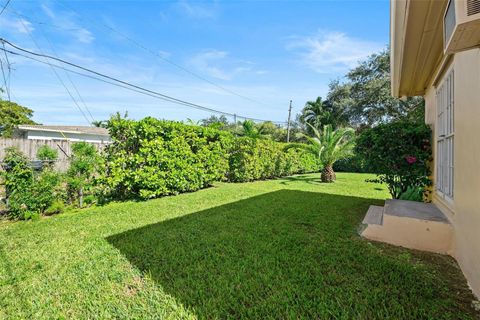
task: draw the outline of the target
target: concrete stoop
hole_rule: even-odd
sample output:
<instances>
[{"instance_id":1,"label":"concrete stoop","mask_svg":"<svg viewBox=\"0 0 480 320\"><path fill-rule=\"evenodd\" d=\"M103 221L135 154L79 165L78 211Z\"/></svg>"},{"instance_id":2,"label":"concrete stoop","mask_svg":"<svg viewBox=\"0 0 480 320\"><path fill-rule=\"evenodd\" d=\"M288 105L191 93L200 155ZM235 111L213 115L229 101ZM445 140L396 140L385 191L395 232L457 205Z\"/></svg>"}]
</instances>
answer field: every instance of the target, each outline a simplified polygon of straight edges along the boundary
<instances>
[{"instance_id":1,"label":"concrete stoop","mask_svg":"<svg viewBox=\"0 0 480 320\"><path fill-rule=\"evenodd\" d=\"M361 233L362 236L368 239L387 243L408 248L439 253L446 254L451 254L453 234L453 229L449 221L445 216L434 204L400 200L385 200L385 207L375 206L370 207L362 223L367 226Z\"/></svg>"}]
</instances>

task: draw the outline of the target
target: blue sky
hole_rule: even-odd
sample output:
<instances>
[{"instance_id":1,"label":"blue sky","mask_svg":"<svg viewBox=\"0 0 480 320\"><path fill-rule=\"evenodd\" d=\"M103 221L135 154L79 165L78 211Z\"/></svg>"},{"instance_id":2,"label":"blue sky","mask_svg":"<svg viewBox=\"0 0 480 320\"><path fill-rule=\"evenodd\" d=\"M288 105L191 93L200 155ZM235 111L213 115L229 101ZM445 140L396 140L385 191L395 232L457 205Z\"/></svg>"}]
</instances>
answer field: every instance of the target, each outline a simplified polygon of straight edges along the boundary
<instances>
[{"instance_id":1,"label":"blue sky","mask_svg":"<svg viewBox=\"0 0 480 320\"><path fill-rule=\"evenodd\" d=\"M293 99L294 113L298 112L307 100L326 95L329 81L340 77L359 60L386 47L389 40L389 1L381 1L177 1L28 1L12 0L6 11L0 17L0 36L20 46L37 52L42 51L165 94L224 111L257 118L279 121L287 120L289 99ZM35 110L34 119L43 124L71 124L86 125L87 121L76 106L49 66L11 55L10 60L13 64L10 86L12 99ZM176 120L206 118L209 113L165 102L73 74L69 76L95 120L107 119L114 112L127 110L132 119L147 116ZM163 60L156 54L224 88L248 99L230 93L206 82ZM85 108L65 72L57 72L81 107ZM120 34L126 35L155 53L155 55L135 45ZM113 32L105 26L111 27L120 33Z\"/></svg>"}]
</instances>

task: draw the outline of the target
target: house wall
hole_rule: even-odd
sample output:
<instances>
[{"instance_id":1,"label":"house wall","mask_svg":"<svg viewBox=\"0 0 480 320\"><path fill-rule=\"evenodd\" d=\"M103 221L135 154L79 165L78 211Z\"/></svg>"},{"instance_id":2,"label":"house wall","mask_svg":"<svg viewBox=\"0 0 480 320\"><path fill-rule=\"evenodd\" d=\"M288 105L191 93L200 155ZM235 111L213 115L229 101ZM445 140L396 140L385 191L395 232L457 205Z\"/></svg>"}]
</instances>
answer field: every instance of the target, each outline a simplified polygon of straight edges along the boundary
<instances>
[{"instance_id":1,"label":"house wall","mask_svg":"<svg viewBox=\"0 0 480 320\"><path fill-rule=\"evenodd\" d=\"M86 134L76 133L72 133L64 132L66 133L55 132L46 131L38 130L28 130L24 135L25 139L40 140L61 140L80 141L84 141L94 143L102 143L110 141L109 137L102 135Z\"/></svg>"},{"instance_id":2,"label":"house wall","mask_svg":"<svg viewBox=\"0 0 480 320\"><path fill-rule=\"evenodd\" d=\"M454 227L453 255L457 260L475 294L480 298L480 136L479 132L480 124L480 49L477 48L455 54L451 63L454 69L454 123L455 127L454 144L454 198L453 203L448 203L434 192L433 201L449 218ZM426 123L432 126L434 138L433 144L435 157L436 153L436 107L435 88L432 84L425 93L426 107ZM434 171L433 177L437 177ZM433 168L435 172L435 162Z\"/></svg>"}]
</instances>

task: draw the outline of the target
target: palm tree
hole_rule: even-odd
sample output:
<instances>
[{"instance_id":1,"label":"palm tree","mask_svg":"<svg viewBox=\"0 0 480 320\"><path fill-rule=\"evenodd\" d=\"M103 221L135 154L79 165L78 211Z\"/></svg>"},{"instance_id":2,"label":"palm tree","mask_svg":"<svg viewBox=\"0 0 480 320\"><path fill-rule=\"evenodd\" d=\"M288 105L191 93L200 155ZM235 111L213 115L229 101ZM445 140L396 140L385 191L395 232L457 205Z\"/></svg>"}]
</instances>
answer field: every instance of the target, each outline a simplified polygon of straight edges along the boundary
<instances>
[{"instance_id":1,"label":"palm tree","mask_svg":"<svg viewBox=\"0 0 480 320\"><path fill-rule=\"evenodd\" d=\"M302 111L302 117L304 122L316 128L320 128L323 123L322 122L323 118L328 117L328 113L325 109L325 103L320 96L314 101L307 101Z\"/></svg>"},{"instance_id":2,"label":"palm tree","mask_svg":"<svg viewBox=\"0 0 480 320\"><path fill-rule=\"evenodd\" d=\"M341 128L334 130L332 129L332 125L325 125L322 132L313 126L309 124L313 133L313 137L304 135L308 142L308 144L295 143L290 145L289 148L292 147L301 148L318 156L323 166L323 169L321 173L321 182L334 182L336 179L336 175L333 169L333 165L337 160L345 158L351 155L353 150L355 133L354 129L350 128Z\"/></svg>"},{"instance_id":3,"label":"palm tree","mask_svg":"<svg viewBox=\"0 0 480 320\"><path fill-rule=\"evenodd\" d=\"M255 123L251 120L245 120L242 124L242 135L250 138L255 139L264 138L262 130L257 127Z\"/></svg>"},{"instance_id":4,"label":"palm tree","mask_svg":"<svg viewBox=\"0 0 480 320\"><path fill-rule=\"evenodd\" d=\"M94 127L105 128L107 127L107 121L101 120L95 120L91 123Z\"/></svg>"},{"instance_id":5,"label":"palm tree","mask_svg":"<svg viewBox=\"0 0 480 320\"><path fill-rule=\"evenodd\" d=\"M190 118L187 118L186 122L184 122L188 125L195 126L199 126L201 125L201 121L199 120L194 120Z\"/></svg>"}]
</instances>

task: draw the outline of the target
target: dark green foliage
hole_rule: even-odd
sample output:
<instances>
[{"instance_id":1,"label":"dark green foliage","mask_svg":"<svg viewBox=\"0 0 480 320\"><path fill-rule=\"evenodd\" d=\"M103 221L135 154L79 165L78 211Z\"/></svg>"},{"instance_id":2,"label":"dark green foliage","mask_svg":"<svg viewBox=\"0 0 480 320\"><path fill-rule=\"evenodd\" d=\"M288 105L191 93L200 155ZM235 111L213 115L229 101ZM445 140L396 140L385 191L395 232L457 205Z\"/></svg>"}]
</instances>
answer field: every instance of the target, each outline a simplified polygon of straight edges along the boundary
<instances>
[{"instance_id":1,"label":"dark green foliage","mask_svg":"<svg viewBox=\"0 0 480 320\"><path fill-rule=\"evenodd\" d=\"M229 125L229 122L225 115L217 116L213 115L208 118L207 118L200 120L201 125L205 127L209 127L217 129L222 129Z\"/></svg>"},{"instance_id":2,"label":"dark green foliage","mask_svg":"<svg viewBox=\"0 0 480 320\"><path fill-rule=\"evenodd\" d=\"M13 218L26 219L33 218L44 212L59 196L61 192L59 186L61 179L60 175L47 167L39 173L34 172L30 166L27 158L16 149L12 148L6 150L6 155L4 159L5 170L3 173L3 182L5 186L9 211L9 215Z\"/></svg>"},{"instance_id":3,"label":"dark green foliage","mask_svg":"<svg viewBox=\"0 0 480 320\"><path fill-rule=\"evenodd\" d=\"M431 159L431 147L430 143L431 131L429 127L425 125L406 121L397 121L386 124L379 125L371 129L367 129L362 132L357 140L356 150L359 155L364 158L368 167L372 169L374 173L378 174L378 179L376 182L386 183L393 198L398 198L407 191L409 187L414 188L422 188L431 185L429 162Z\"/></svg>"},{"instance_id":4,"label":"dark green foliage","mask_svg":"<svg viewBox=\"0 0 480 320\"><path fill-rule=\"evenodd\" d=\"M78 201L79 208L83 206L83 202L84 196L93 192L93 187L94 179L101 161L95 146L86 142L79 142L72 145L72 154L70 160L70 166L67 172L67 183L69 196L72 203Z\"/></svg>"},{"instance_id":5,"label":"dark green foliage","mask_svg":"<svg viewBox=\"0 0 480 320\"><path fill-rule=\"evenodd\" d=\"M377 124L408 117L410 113L415 111L418 105L423 104L423 98L419 97L409 98L405 101L395 98L391 95L390 72L390 50L387 49L372 55L348 72L343 83L337 80L331 82L327 99L332 106L334 110L342 110L342 114L346 115L350 126L360 128L367 127L371 127Z\"/></svg>"},{"instance_id":6,"label":"dark green foliage","mask_svg":"<svg viewBox=\"0 0 480 320\"><path fill-rule=\"evenodd\" d=\"M371 169L367 166L364 159L360 156L356 154L352 156L347 158L337 160L333 165L333 168L335 172L351 172L366 173L370 173Z\"/></svg>"},{"instance_id":7,"label":"dark green foliage","mask_svg":"<svg viewBox=\"0 0 480 320\"><path fill-rule=\"evenodd\" d=\"M228 168L228 153L233 136L231 134L208 127L192 126L176 122L158 120L153 118L148 118L138 121L128 120L117 116L112 118L108 124L113 143L106 148L105 153L106 172L102 180L104 195L108 198L122 199L133 198L141 198L145 199L183 192L194 191L209 186L215 181L222 180L226 175Z\"/></svg>"},{"instance_id":8,"label":"dark green foliage","mask_svg":"<svg viewBox=\"0 0 480 320\"><path fill-rule=\"evenodd\" d=\"M308 124L305 129L309 134L313 134L311 127L322 129L326 125L331 125L333 129L346 126L348 125L348 119L347 115L342 107L336 104L332 104L329 100L323 100L320 96L314 101L307 101L304 107L300 116L301 123Z\"/></svg>"}]
</instances>

